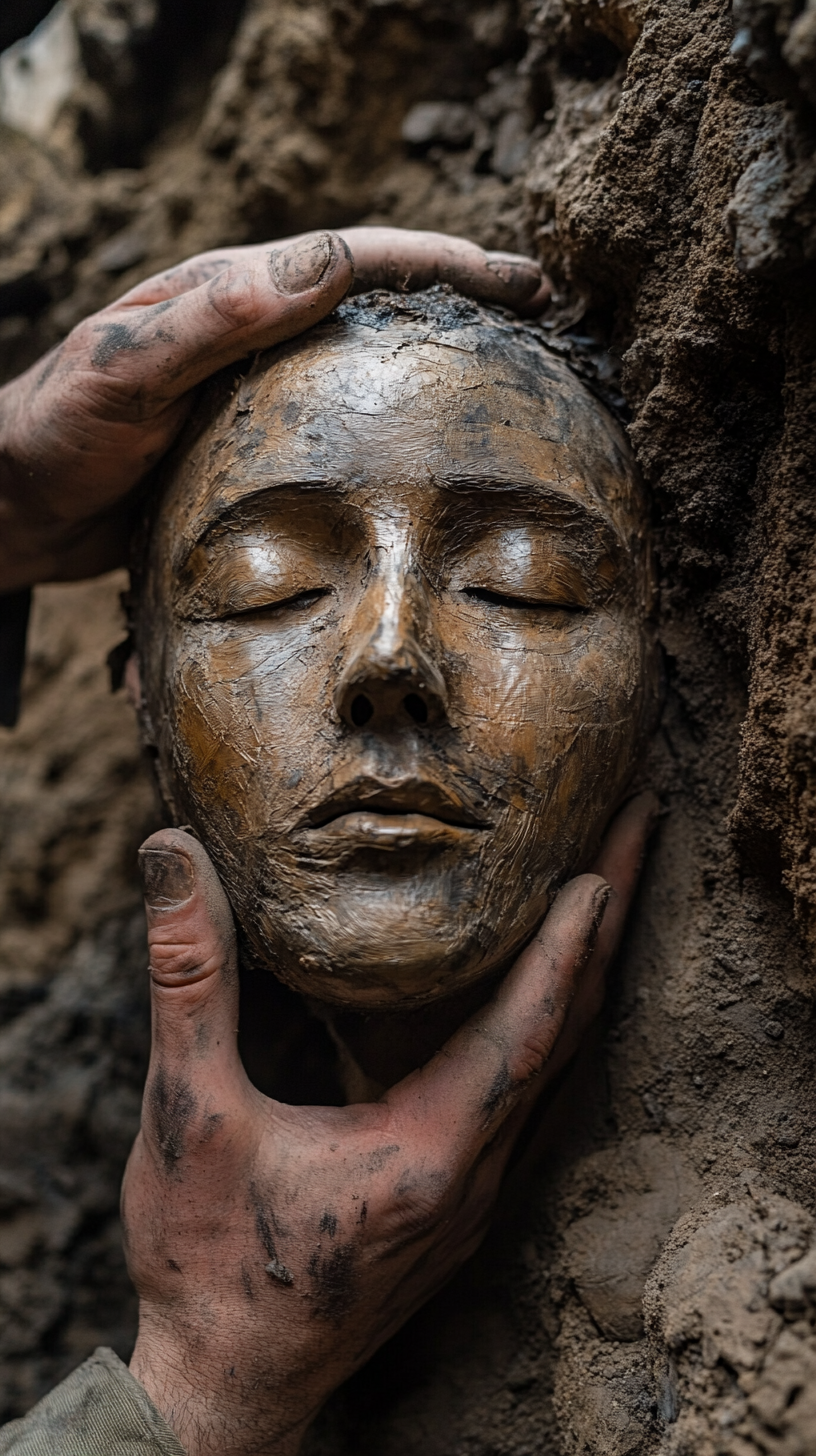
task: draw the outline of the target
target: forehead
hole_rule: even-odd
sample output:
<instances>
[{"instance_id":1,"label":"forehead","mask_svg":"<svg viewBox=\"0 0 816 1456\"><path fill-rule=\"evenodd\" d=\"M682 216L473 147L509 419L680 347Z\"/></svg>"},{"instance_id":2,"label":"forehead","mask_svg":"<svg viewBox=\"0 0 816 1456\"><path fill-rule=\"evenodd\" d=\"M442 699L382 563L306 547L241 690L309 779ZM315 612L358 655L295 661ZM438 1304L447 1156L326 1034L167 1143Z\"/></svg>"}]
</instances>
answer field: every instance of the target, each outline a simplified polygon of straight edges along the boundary
<instances>
[{"instance_id":1,"label":"forehead","mask_svg":"<svg viewBox=\"0 0 816 1456\"><path fill-rule=\"evenodd\" d=\"M616 423L567 367L519 331L480 323L450 330L396 320L384 328L336 320L260 358L231 395L204 424L193 444L178 456L168 490L177 529L187 540L246 501L278 487L304 486L351 493L370 506L393 506L397 487L466 496L473 502L482 493L521 493L528 500L579 506L605 516L621 535L640 534L643 508L628 446Z\"/></svg>"}]
</instances>

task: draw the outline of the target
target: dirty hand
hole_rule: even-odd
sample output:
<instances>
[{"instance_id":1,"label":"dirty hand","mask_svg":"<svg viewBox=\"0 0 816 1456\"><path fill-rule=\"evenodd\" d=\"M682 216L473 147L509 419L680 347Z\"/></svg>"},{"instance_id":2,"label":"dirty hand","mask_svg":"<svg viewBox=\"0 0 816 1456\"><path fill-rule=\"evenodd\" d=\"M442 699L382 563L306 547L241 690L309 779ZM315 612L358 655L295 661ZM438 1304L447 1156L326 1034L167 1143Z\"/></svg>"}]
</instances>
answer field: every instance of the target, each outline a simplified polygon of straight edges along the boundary
<instances>
[{"instance_id":1,"label":"dirty hand","mask_svg":"<svg viewBox=\"0 0 816 1456\"><path fill-rule=\"evenodd\" d=\"M655 811L654 796L644 795L625 808L608 835L602 858L607 879L581 874L560 893L537 936L523 952L491 1001L458 1031L433 1059L374 1103L337 1108L293 1107L271 1101L250 1085L237 1051L238 990L234 927L226 898L203 846L179 829L159 832L143 848L152 981L153 1043L140 1132L127 1169L122 1196L128 1266L140 1297L140 1324L131 1368L191 1456L296 1453L303 1433L328 1395L368 1358L473 1252L483 1237L513 1143L537 1095L569 1056L599 1005L605 969L619 937Z\"/></svg>"},{"instance_id":2,"label":"dirty hand","mask_svg":"<svg viewBox=\"0 0 816 1456\"><path fill-rule=\"evenodd\" d=\"M487 252L462 238L389 228L353 228L341 234L313 233L268 244L204 253L144 282L78 326L47 356L0 391L0 592L14 591L38 581L86 577L122 564L126 558L135 487L172 443L187 415L194 387L225 365L298 334L330 312L354 284L355 291L371 287L420 288L441 280L483 301L510 306L545 303L549 291L538 264L519 255Z\"/></svg>"}]
</instances>

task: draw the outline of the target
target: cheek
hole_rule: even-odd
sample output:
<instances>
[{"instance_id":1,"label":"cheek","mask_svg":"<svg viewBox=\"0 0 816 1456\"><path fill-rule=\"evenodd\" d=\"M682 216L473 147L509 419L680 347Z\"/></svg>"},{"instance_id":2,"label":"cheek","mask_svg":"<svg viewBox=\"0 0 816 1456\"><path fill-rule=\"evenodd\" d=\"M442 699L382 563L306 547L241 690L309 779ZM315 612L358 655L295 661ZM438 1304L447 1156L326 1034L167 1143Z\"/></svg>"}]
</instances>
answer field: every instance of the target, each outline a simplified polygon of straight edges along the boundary
<instances>
[{"instance_id":1,"label":"cheek","mask_svg":"<svg viewBox=\"0 0 816 1456\"><path fill-rule=\"evenodd\" d=\"M520 634L492 635L490 642L476 640L464 671L458 675L458 697L469 735L483 751L503 758L518 786L515 796L521 808L533 786L538 794L552 784L554 768L564 773L572 762L582 775L598 773L604 779L617 780L624 759L626 768L639 727L641 708L642 651L639 631L608 617L597 617L585 627L574 627L557 636L532 629L520 640Z\"/></svg>"},{"instance_id":2,"label":"cheek","mask_svg":"<svg viewBox=\"0 0 816 1456\"><path fill-rule=\"evenodd\" d=\"M321 641L311 642L300 635L241 627L238 631L202 630L183 635L170 670L173 755L175 774L189 802L197 807L200 817L217 825L227 819L233 831L252 837L270 830L270 806L275 805L275 820L285 820L287 802L296 796L304 764L313 758L318 746L314 723L324 717L329 678Z\"/></svg>"}]
</instances>

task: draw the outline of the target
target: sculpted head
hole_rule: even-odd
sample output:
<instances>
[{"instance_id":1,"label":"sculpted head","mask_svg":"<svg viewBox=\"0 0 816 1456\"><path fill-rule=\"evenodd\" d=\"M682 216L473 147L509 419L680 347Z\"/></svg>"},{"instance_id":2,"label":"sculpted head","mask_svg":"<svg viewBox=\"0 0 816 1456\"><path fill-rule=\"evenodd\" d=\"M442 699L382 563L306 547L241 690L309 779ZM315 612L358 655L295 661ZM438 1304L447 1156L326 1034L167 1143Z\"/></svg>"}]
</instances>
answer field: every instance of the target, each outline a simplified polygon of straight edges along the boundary
<instances>
[{"instance_id":1,"label":"sculpted head","mask_svg":"<svg viewBox=\"0 0 816 1456\"><path fill-rule=\"evenodd\" d=\"M453 994L503 968L530 936L563 880L588 864L610 815L624 797L654 709L645 510L626 439L604 406L530 330L442 292L405 298L381 294L344 304L328 321L210 387L168 469L137 579L136 639L141 662L145 733L154 742L161 787L176 822L192 825L216 863L251 952L291 986L325 1002L361 1008L416 1005Z\"/></svg>"}]
</instances>

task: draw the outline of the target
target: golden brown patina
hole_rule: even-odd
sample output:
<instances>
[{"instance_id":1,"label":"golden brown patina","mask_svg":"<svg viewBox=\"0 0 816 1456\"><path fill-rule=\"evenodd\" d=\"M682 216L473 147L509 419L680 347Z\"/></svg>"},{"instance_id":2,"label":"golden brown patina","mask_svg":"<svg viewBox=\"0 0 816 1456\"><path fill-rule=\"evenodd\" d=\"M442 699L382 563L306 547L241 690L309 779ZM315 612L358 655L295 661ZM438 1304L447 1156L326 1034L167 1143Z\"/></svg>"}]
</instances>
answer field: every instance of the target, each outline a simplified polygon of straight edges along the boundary
<instances>
[{"instance_id":1,"label":"golden brown patina","mask_svg":"<svg viewBox=\"0 0 816 1456\"><path fill-rule=\"evenodd\" d=\"M377 294L344 305L330 320L211 388L168 469L137 592L144 731L155 746L162 789L176 821L192 825L212 855L252 951L289 985L325 1003L354 1008L409 1008L453 996L503 968L535 930L560 882L586 864L627 786L654 711L653 645L647 623L649 583L644 507L625 437L605 407L530 330L440 291L409 299Z\"/></svg>"}]
</instances>

